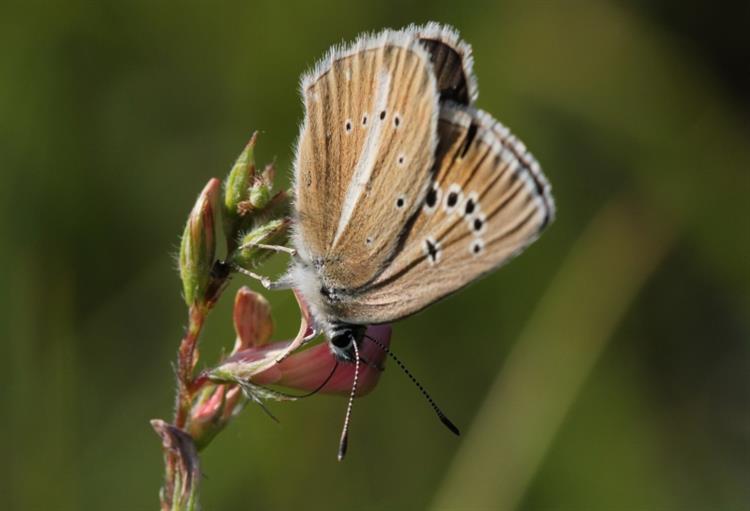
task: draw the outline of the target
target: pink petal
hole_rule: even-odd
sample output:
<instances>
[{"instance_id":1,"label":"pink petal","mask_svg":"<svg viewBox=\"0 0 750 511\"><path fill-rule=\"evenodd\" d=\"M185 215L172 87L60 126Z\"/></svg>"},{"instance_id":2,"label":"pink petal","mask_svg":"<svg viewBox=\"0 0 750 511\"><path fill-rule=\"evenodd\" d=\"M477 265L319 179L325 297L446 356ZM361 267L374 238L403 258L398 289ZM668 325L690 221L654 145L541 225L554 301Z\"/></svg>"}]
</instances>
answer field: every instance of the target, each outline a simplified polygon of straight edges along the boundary
<instances>
[{"instance_id":1,"label":"pink petal","mask_svg":"<svg viewBox=\"0 0 750 511\"><path fill-rule=\"evenodd\" d=\"M306 350L294 353L278 364L277 368L281 371L281 378L274 383L283 386L300 390L311 391L319 387L330 374L336 364L336 360L327 343L323 343ZM378 345L365 337L361 344L360 353L360 358L366 360L368 364L360 363L357 392L357 396L365 395L373 389L378 381L382 372L378 367L383 367L386 354ZM355 367L354 363L340 362L329 382L319 391L326 394L348 394L351 390ZM392 327L385 325L368 327L366 334L372 337L385 347L389 347Z\"/></svg>"},{"instance_id":2,"label":"pink petal","mask_svg":"<svg viewBox=\"0 0 750 511\"><path fill-rule=\"evenodd\" d=\"M234 350L237 351L255 346L260 346L267 343L271 336L273 329L270 306L267 300L261 295L252 291L248 288L243 286L236 294L233 312L233 317L237 339Z\"/></svg>"}]
</instances>

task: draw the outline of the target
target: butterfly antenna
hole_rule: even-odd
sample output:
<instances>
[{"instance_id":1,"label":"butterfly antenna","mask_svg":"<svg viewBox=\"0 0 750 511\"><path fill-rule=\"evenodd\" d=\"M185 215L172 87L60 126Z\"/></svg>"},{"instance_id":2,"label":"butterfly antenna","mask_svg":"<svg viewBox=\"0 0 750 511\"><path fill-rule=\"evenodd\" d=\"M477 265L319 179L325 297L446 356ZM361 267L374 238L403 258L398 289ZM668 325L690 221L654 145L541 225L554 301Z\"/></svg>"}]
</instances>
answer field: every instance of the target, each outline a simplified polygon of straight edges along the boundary
<instances>
[{"instance_id":1,"label":"butterfly antenna","mask_svg":"<svg viewBox=\"0 0 750 511\"><path fill-rule=\"evenodd\" d=\"M379 341L368 335L365 336L391 357L394 361L411 380L431 406L442 423L453 433L458 436L460 436L460 431L446 415L442 411L420 383L412 374L409 370L400 360L395 354Z\"/></svg>"},{"instance_id":2,"label":"butterfly antenna","mask_svg":"<svg viewBox=\"0 0 750 511\"><path fill-rule=\"evenodd\" d=\"M346 453L348 444L348 434L350 423L354 397L355 397L358 380L358 376L360 364L359 359L359 353L356 341L352 343L355 353L355 368L352 386L341 436L338 453L338 461L342 461Z\"/></svg>"}]
</instances>

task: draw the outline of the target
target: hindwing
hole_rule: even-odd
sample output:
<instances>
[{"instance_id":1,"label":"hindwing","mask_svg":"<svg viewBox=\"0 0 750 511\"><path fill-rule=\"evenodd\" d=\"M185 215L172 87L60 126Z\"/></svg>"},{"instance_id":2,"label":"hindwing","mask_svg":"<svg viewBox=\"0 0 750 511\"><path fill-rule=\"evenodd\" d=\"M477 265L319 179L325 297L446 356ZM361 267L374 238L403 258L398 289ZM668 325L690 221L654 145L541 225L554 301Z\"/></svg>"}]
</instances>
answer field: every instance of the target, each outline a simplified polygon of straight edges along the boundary
<instances>
[{"instance_id":1,"label":"hindwing","mask_svg":"<svg viewBox=\"0 0 750 511\"><path fill-rule=\"evenodd\" d=\"M383 273L375 280L351 295L339 313L344 321L369 324L389 322L407 316L456 291L505 263L534 241L554 217L555 208L549 185L537 162L522 143L505 127L485 112L447 103L441 110L439 126L440 136L435 165L434 180L421 208L412 220L397 253Z\"/></svg>"}]
</instances>

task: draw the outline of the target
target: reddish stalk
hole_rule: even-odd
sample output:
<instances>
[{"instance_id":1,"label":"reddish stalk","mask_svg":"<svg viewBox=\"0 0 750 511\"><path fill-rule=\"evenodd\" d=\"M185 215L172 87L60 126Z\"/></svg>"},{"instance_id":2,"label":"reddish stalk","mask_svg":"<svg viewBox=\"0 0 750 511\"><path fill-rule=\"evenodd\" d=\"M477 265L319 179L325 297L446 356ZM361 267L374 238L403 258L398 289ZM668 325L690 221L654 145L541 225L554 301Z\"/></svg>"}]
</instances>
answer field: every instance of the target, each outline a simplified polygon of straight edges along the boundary
<instances>
[{"instance_id":1,"label":"reddish stalk","mask_svg":"<svg viewBox=\"0 0 750 511\"><path fill-rule=\"evenodd\" d=\"M192 373L197 361L196 357L198 340L208 311L206 307L194 305L189 308L189 318L187 331L181 341L178 352L177 375L177 394L175 404L175 411L173 426L184 431L186 428L191 406L195 393L199 390L199 386L195 385ZM172 501L175 485L175 478L178 474L177 465L180 461L179 453L165 448L165 481L161 501L161 508L165 511L172 509Z\"/></svg>"}]
</instances>

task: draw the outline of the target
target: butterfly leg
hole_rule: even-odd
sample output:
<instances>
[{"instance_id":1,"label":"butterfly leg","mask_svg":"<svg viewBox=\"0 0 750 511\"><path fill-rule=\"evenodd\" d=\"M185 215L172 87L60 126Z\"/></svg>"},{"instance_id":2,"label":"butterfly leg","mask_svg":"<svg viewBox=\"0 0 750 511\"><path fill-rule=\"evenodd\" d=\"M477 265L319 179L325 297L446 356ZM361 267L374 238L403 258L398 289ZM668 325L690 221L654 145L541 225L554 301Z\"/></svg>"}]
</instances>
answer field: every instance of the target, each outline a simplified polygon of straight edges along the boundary
<instances>
[{"instance_id":1,"label":"butterfly leg","mask_svg":"<svg viewBox=\"0 0 750 511\"><path fill-rule=\"evenodd\" d=\"M312 320L309 310L298 291L293 290L301 311L300 327L297 335L295 338L286 349L276 360L277 363L281 362L294 351L317 336L317 331Z\"/></svg>"},{"instance_id":2,"label":"butterfly leg","mask_svg":"<svg viewBox=\"0 0 750 511\"><path fill-rule=\"evenodd\" d=\"M259 243L249 242L242 245L239 249L255 248L259 248L273 251L277 252L288 253L291 257L295 257L297 253L295 249L284 246L278 245L271 245Z\"/></svg>"},{"instance_id":3,"label":"butterfly leg","mask_svg":"<svg viewBox=\"0 0 750 511\"><path fill-rule=\"evenodd\" d=\"M233 265L233 269L238 272L259 281L266 289L271 289L273 283L268 277L260 275L237 265Z\"/></svg>"},{"instance_id":4,"label":"butterfly leg","mask_svg":"<svg viewBox=\"0 0 750 511\"><path fill-rule=\"evenodd\" d=\"M246 269L236 264L232 266L234 270L242 274L259 281L263 287L269 290L285 290L291 288L291 284L288 279L283 277L276 281L273 281L269 278Z\"/></svg>"}]
</instances>

